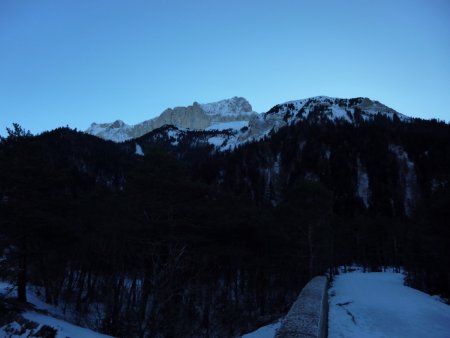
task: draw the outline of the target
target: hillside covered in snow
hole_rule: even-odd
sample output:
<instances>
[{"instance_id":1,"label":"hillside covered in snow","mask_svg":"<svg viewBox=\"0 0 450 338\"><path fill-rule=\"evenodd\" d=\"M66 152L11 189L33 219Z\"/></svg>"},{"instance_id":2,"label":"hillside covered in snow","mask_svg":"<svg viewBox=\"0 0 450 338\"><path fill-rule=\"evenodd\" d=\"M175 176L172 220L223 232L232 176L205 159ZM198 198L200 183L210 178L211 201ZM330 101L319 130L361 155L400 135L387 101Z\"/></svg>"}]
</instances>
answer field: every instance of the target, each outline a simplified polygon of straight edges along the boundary
<instances>
[{"instance_id":1,"label":"hillside covered in snow","mask_svg":"<svg viewBox=\"0 0 450 338\"><path fill-rule=\"evenodd\" d=\"M30 290L29 301L26 305L18 303L15 300L17 293L13 285L5 282L0 282L0 337L9 338L31 337L56 338L106 338L111 337L77 325L64 320L64 313L62 309L45 303Z\"/></svg>"}]
</instances>

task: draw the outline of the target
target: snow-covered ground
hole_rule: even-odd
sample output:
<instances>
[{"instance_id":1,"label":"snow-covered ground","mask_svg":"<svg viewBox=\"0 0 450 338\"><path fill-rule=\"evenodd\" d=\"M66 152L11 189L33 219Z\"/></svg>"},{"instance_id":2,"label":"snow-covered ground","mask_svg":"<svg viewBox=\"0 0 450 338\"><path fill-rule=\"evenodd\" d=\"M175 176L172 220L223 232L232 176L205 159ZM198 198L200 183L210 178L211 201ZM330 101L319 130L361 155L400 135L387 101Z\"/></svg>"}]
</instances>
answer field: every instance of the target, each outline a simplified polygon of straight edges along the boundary
<instances>
[{"instance_id":1,"label":"snow-covered ground","mask_svg":"<svg viewBox=\"0 0 450 338\"><path fill-rule=\"evenodd\" d=\"M281 322L279 321L262 327L257 330L242 336L242 338L272 338L276 335L276 330L279 329Z\"/></svg>"},{"instance_id":2,"label":"snow-covered ground","mask_svg":"<svg viewBox=\"0 0 450 338\"><path fill-rule=\"evenodd\" d=\"M56 330L56 338L76 338L80 337L87 338L104 338L111 337L67 322L50 316L38 313L34 311L26 311L21 315L28 321L36 323L36 327L32 329L31 327L24 330L24 326L22 320L20 324L16 321L14 321L0 328L0 337L16 338L23 337L32 337L41 330L44 325L52 328Z\"/></svg>"},{"instance_id":3,"label":"snow-covered ground","mask_svg":"<svg viewBox=\"0 0 450 338\"><path fill-rule=\"evenodd\" d=\"M111 337L70 323L64 320L53 317L58 315L58 309L43 302L30 291L28 294L28 301L38 311L28 310L17 316L15 320L5 325L0 327L0 337L10 338L29 337L34 337L40 330L44 330L46 325L56 330L56 338L76 338L80 337L93 338L104 338ZM9 283L4 282L0 282L0 296L15 297L16 293Z\"/></svg>"},{"instance_id":4,"label":"snow-covered ground","mask_svg":"<svg viewBox=\"0 0 450 338\"><path fill-rule=\"evenodd\" d=\"M360 338L369 337L398 337L413 338L418 337L450 338L450 306L443 303L437 298L403 285L404 275L399 273L387 272L371 273L354 272L337 275L329 292L329 338L343 337L348 338L356 337Z\"/></svg>"}]
</instances>

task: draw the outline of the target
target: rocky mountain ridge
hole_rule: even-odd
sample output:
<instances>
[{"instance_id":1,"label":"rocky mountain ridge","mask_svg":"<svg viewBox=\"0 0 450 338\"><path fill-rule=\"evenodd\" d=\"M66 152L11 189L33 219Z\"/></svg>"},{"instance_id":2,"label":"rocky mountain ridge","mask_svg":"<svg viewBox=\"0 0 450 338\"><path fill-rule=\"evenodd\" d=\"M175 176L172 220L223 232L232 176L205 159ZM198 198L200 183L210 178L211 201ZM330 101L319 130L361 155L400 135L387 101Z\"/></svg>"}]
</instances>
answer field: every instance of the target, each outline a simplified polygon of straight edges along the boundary
<instances>
[{"instance_id":1,"label":"rocky mountain ridge","mask_svg":"<svg viewBox=\"0 0 450 338\"><path fill-rule=\"evenodd\" d=\"M260 140L283 127L296 124L302 121L318 122L323 121L343 121L354 124L372 119L379 114L392 120L395 118L405 122L411 119L376 101L365 98L342 99L320 96L306 99L286 102L275 106L265 113L249 115L249 120L237 120L229 122L221 122L213 124L205 128L181 128L174 124L169 128L155 129L152 138L169 138L171 145L178 145L181 139L195 131L206 131L202 134L195 132L195 143L206 143L212 145L219 151L233 150L238 146L250 142ZM158 134L170 132L170 134L163 136ZM239 115L228 115L235 118Z\"/></svg>"},{"instance_id":2,"label":"rocky mountain ridge","mask_svg":"<svg viewBox=\"0 0 450 338\"><path fill-rule=\"evenodd\" d=\"M167 109L157 117L132 126L126 124L122 121L118 120L112 123L97 124L93 123L86 132L99 137L117 142L121 142L139 137L165 125L172 125L181 131L200 130L229 130L228 136L222 139L220 135L208 141L220 150L229 150L241 144L252 141L256 141L285 126L294 124L300 121L325 119L334 121L343 120L352 123L373 118L378 114L407 121L408 117L376 101L366 98L355 98L347 99L320 96L299 100L289 101L275 106L265 113L255 113L247 100L241 97L237 97L207 104L201 104L194 102L192 106L171 108Z\"/></svg>"},{"instance_id":3,"label":"rocky mountain ridge","mask_svg":"<svg viewBox=\"0 0 450 338\"><path fill-rule=\"evenodd\" d=\"M172 125L178 128L188 129L203 130L214 125L220 128L220 123L227 123L237 121L247 121L252 118L256 114L247 100L241 97L233 97L233 98L212 103L205 104L201 104L194 102L191 106L170 108L163 111L158 117L144 121L135 125L129 125L120 120L110 123L93 123L85 132L105 139L120 142L139 137L151 131L166 125Z\"/></svg>"}]
</instances>

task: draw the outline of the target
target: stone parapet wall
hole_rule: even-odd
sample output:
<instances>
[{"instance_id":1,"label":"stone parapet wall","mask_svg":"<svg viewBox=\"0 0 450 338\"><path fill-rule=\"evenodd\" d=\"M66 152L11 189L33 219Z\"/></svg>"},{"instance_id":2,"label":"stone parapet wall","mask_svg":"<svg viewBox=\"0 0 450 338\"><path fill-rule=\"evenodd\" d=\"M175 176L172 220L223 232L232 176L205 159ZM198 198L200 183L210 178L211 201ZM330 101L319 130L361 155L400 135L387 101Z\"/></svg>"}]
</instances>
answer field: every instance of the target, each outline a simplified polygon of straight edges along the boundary
<instances>
[{"instance_id":1,"label":"stone parapet wall","mask_svg":"<svg viewBox=\"0 0 450 338\"><path fill-rule=\"evenodd\" d=\"M306 337L323 338L327 337L328 305L327 291L328 283L327 277L323 276L316 276L304 287L297 299L284 319L279 330L277 331L276 338L299 338Z\"/></svg>"}]
</instances>

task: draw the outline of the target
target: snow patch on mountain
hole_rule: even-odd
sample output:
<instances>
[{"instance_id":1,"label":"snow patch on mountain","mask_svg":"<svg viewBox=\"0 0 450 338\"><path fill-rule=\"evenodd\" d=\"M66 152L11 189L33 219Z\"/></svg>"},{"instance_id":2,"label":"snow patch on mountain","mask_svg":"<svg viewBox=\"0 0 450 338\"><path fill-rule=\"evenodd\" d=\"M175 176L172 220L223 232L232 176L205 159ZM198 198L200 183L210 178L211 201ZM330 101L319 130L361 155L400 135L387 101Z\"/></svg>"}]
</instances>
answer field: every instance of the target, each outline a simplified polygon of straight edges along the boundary
<instances>
[{"instance_id":1,"label":"snow patch on mountain","mask_svg":"<svg viewBox=\"0 0 450 338\"><path fill-rule=\"evenodd\" d=\"M140 145L136 143L135 146L135 154L137 155L144 156L144 153L141 146Z\"/></svg>"},{"instance_id":2,"label":"snow patch on mountain","mask_svg":"<svg viewBox=\"0 0 450 338\"><path fill-rule=\"evenodd\" d=\"M369 177L366 169L365 168L361 163L360 159L358 157L357 162L357 195L363 202L366 208L370 207L369 206L370 191L369 188Z\"/></svg>"},{"instance_id":3,"label":"snow patch on mountain","mask_svg":"<svg viewBox=\"0 0 450 338\"><path fill-rule=\"evenodd\" d=\"M238 131L245 127L248 127L249 121L236 121L228 122L216 123L205 129L208 130L218 130L220 131L230 129Z\"/></svg>"},{"instance_id":4,"label":"snow patch on mountain","mask_svg":"<svg viewBox=\"0 0 450 338\"><path fill-rule=\"evenodd\" d=\"M213 137L208 138L208 143L213 145L217 147L221 147L224 143L226 138L218 136L215 136Z\"/></svg>"},{"instance_id":5,"label":"snow patch on mountain","mask_svg":"<svg viewBox=\"0 0 450 338\"><path fill-rule=\"evenodd\" d=\"M389 148L397 157L399 168L400 173L399 177L401 186L403 187L404 193L404 211L406 216L411 216L414 208L417 194L417 179L415 171L415 167L414 162L412 162L403 147L396 145L390 145Z\"/></svg>"},{"instance_id":6,"label":"snow patch on mountain","mask_svg":"<svg viewBox=\"0 0 450 338\"><path fill-rule=\"evenodd\" d=\"M172 128L167 131L167 134L170 140L172 146L176 146L179 144L181 135L183 134L183 130L181 130L177 128Z\"/></svg>"}]
</instances>

